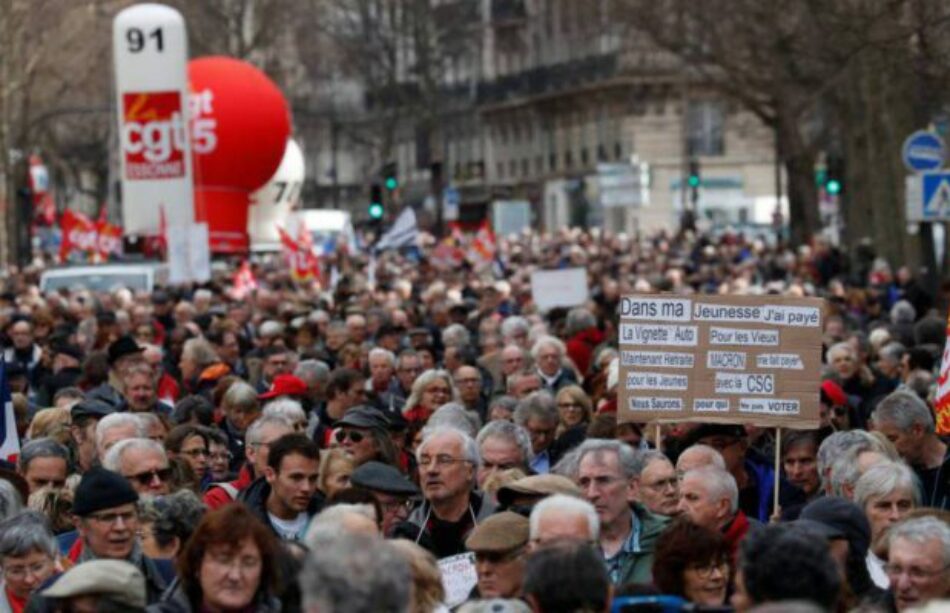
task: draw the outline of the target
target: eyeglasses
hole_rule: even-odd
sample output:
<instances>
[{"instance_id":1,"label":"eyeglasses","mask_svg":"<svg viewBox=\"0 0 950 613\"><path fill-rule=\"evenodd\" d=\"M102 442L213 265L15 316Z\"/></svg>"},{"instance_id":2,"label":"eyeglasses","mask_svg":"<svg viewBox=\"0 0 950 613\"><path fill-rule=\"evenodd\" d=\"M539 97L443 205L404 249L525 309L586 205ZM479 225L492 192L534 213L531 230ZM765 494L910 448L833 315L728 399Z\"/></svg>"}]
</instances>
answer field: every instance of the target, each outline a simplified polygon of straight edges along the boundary
<instances>
[{"instance_id":1,"label":"eyeglasses","mask_svg":"<svg viewBox=\"0 0 950 613\"><path fill-rule=\"evenodd\" d=\"M570 410L582 411L584 407L580 404L576 403L560 403L557 405L559 409Z\"/></svg>"},{"instance_id":2,"label":"eyeglasses","mask_svg":"<svg viewBox=\"0 0 950 613\"><path fill-rule=\"evenodd\" d=\"M450 388L444 387L430 387L426 389L425 388L424 393L429 394L433 394L448 395L452 394Z\"/></svg>"},{"instance_id":3,"label":"eyeglasses","mask_svg":"<svg viewBox=\"0 0 950 613\"><path fill-rule=\"evenodd\" d=\"M503 552L475 552L475 556L476 562L480 563L501 564L515 559L521 555L524 551L524 547L519 547L515 549Z\"/></svg>"},{"instance_id":4,"label":"eyeglasses","mask_svg":"<svg viewBox=\"0 0 950 613\"><path fill-rule=\"evenodd\" d=\"M935 570L927 570L917 566L913 566L906 568L898 564L885 564L884 569L889 578L896 579L905 574L913 582L923 582L944 572L950 568L949 564Z\"/></svg>"},{"instance_id":5,"label":"eyeglasses","mask_svg":"<svg viewBox=\"0 0 950 613\"><path fill-rule=\"evenodd\" d=\"M209 458L213 461L230 461L233 457L230 452L215 452L213 453L209 453Z\"/></svg>"},{"instance_id":6,"label":"eyeglasses","mask_svg":"<svg viewBox=\"0 0 950 613\"><path fill-rule=\"evenodd\" d=\"M182 450L181 454L194 458L201 457L209 457L209 453L206 449L202 448L195 449L187 450Z\"/></svg>"},{"instance_id":7,"label":"eyeglasses","mask_svg":"<svg viewBox=\"0 0 950 613\"><path fill-rule=\"evenodd\" d=\"M25 579L28 575L32 575L36 577L42 576L53 562L50 560L44 560L25 566L12 566L8 567L4 566L4 575L10 579L19 581Z\"/></svg>"},{"instance_id":8,"label":"eyeglasses","mask_svg":"<svg viewBox=\"0 0 950 613\"><path fill-rule=\"evenodd\" d=\"M669 488L676 489L678 485L678 477L673 477L648 484L649 483L643 483L643 486L655 491L662 491Z\"/></svg>"},{"instance_id":9,"label":"eyeglasses","mask_svg":"<svg viewBox=\"0 0 950 613\"><path fill-rule=\"evenodd\" d=\"M722 558L717 560L712 560L705 564L690 565L689 568L694 571L703 578L707 578L713 575L718 570L725 573L725 567L728 567L728 562Z\"/></svg>"},{"instance_id":10,"label":"eyeglasses","mask_svg":"<svg viewBox=\"0 0 950 613\"><path fill-rule=\"evenodd\" d=\"M166 482L172 477L172 469L168 467L160 469L156 469L126 476L127 480L135 480L142 486L146 486L152 483L155 478L162 482Z\"/></svg>"},{"instance_id":11,"label":"eyeglasses","mask_svg":"<svg viewBox=\"0 0 950 613\"><path fill-rule=\"evenodd\" d=\"M380 501L380 507L385 512L395 512L399 511L410 512L414 505L413 501L410 499L397 500L399 499L385 502Z\"/></svg>"},{"instance_id":12,"label":"eyeglasses","mask_svg":"<svg viewBox=\"0 0 950 613\"><path fill-rule=\"evenodd\" d=\"M335 437L336 441L341 444L345 442L348 437L351 442L358 444L364 440L365 435L358 431L340 430L336 432Z\"/></svg>"},{"instance_id":13,"label":"eyeglasses","mask_svg":"<svg viewBox=\"0 0 950 613\"><path fill-rule=\"evenodd\" d=\"M433 457L425 455L419 457L418 461L419 467L426 467L433 465L438 468L460 463L470 463L469 460L462 458L456 458L446 455L438 455Z\"/></svg>"},{"instance_id":14,"label":"eyeglasses","mask_svg":"<svg viewBox=\"0 0 950 613\"><path fill-rule=\"evenodd\" d=\"M123 513L115 512L110 512L95 514L90 514L89 517L99 523L105 524L114 525L120 520L125 524L131 523L137 519L137 512L133 511L128 511Z\"/></svg>"}]
</instances>

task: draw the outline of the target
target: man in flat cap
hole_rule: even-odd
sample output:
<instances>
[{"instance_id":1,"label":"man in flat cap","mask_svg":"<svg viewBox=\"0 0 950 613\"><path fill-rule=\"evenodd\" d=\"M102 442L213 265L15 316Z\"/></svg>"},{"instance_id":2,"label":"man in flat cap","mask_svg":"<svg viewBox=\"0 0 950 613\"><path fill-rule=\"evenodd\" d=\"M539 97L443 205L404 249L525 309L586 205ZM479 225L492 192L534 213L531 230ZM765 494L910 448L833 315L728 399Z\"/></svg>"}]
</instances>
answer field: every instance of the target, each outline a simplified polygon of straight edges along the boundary
<instances>
[{"instance_id":1,"label":"man in flat cap","mask_svg":"<svg viewBox=\"0 0 950 613\"><path fill-rule=\"evenodd\" d=\"M415 497L419 496L420 492L417 486L407 478L394 466L376 461L369 461L357 468L350 476L350 483L352 487L365 490L371 494L379 504L382 511L382 517L381 528L384 535L390 538L396 525L406 520L413 505Z\"/></svg>"},{"instance_id":2,"label":"man in flat cap","mask_svg":"<svg viewBox=\"0 0 950 613\"><path fill-rule=\"evenodd\" d=\"M491 516L476 526L465 542L466 547L475 554L475 565L478 578L478 583L471 597L480 598L515 598L521 594L529 535L529 520L523 516L512 512L505 511Z\"/></svg>"}]
</instances>

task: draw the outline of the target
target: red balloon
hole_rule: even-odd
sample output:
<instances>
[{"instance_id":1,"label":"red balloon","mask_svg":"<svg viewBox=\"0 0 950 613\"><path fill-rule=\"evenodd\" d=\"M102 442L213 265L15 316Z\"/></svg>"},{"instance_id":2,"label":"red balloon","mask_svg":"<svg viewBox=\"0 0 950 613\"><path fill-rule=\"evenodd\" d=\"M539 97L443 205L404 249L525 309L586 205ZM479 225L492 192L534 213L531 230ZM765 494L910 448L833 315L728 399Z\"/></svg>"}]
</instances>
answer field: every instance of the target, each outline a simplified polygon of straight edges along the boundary
<instances>
[{"instance_id":1,"label":"red balloon","mask_svg":"<svg viewBox=\"0 0 950 613\"><path fill-rule=\"evenodd\" d=\"M266 183L278 168L284 153L290 132L290 115L286 100L277 86L262 72L247 62L221 56L213 56L190 61L188 67L191 95L191 130L195 191L195 219L200 222L208 222L211 251L217 253L240 253L248 250L247 222L249 194Z\"/></svg>"}]
</instances>

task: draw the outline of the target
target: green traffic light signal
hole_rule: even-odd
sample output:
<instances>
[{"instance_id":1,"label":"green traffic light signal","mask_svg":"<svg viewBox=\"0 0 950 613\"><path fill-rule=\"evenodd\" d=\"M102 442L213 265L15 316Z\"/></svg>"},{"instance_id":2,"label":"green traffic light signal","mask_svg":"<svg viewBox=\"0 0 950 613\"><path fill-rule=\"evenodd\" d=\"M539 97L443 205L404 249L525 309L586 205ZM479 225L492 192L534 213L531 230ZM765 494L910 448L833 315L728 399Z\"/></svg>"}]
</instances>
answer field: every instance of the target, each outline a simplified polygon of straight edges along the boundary
<instances>
[{"instance_id":1,"label":"green traffic light signal","mask_svg":"<svg viewBox=\"0 0 950 613\"><path fill-rule=\"evenodd\" d=\"M701 181L698 175L693 174L688 177L688 185L692 188L696 188L700 186Z\"/></svg>"},{"instance_id":2,"label":"green traffic light signal","mask_svg":"<svg viewBox=\"0 0 950 613\"><path fill-rule=\"evenodd\" d=\"M385 178L385 186L387 190L391 191L395 190L398 186L398 182L397 178L393 176L390 176Z\"/></svg>"},{"instance_id":3,"label":"green traffic light signal","mask_svg":"<svg viewBox=\"0 0 950 613\"><path fill-rule=\"evenodd\" d=\"M826 192L830 195L836 195L840 193L841 189L841 184L837 179L832 179L827 181L825 185Z\"/></svg>"},{"instance_id":4,"label":"green traffic light signal","mask_svg":"<svg viewBox=\"0 0 950 613\"><path fill-rule=\"evenodd\" d=\"M370 204L368 211L369 217L374 220L378 220L382 218L384 213L383 204L376 202Z\"/></svg>"}]
</instances>

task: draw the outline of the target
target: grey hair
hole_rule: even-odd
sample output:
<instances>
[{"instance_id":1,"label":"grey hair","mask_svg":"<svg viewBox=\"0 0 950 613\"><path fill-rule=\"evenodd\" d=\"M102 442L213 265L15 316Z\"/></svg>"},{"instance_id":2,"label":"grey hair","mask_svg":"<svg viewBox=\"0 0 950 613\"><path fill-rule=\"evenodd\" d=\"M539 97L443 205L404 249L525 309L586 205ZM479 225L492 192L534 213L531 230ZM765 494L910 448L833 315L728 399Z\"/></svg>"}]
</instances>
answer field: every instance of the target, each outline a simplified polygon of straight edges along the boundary
<instances>
[{"instance_id":1,"label":"grey hair","mask_svg":"<svg viewBox=\"0 0 950 613\"><path fill-rule=\"evenodd\" d=\"M641 464L641 474L652 462L664 461L671 464L672 463L668 456L662 452L652 449L639 452Z\"/></svg>"},{"instance_id":2,"label":"grey hair","mask_svg":"<svg viewBox=\"0 0 950 613\"><path fill-rule=\"evenodd\" d=\"M524 317L518 316L510 316L502 321L500 329L502 335L504 339L508 339L515 335L518 332L523 332L526 336L530 330L530 324Z\"/></svg>"},{"instance_id":3,"label":"grey hair","mask_svg":"<svg viewBox=\"0 0 950 613\"><path fill-rule=\"evenodd\" d=\"M844 487L854 487L861 476L859 458L862 453L871 452L877 453L893 461L898 459L883 443L870 434L868 440L853 445L845 450L840 456L836 457L830 468L830 472L828 476L828 483L834 495L848 497Z\"/></svg>"},{"instance_id":4,"label":"grey hair","mask_svg":"<svg viewBox=\"0 0 950 613\"><path fill-rule=\"evenodd\" d=\"M354 534L323 535L314 542L300 575L304 609L326 613L406 613L410 606L410 587L413 581L409 563L392 545L380 538Z\"/></svg>"},{"instance_id":5,"label":"grey hair","mask_svg":"<svg viewBox=\"0 0 950 613\"><path fill-rule=\"evenodd\" d=\"M722 470L726 470L725 460L720 452L711 446L703 444L694 444L683 451L680 455L682 458L686 453L701 454L707 458L707 466L711 466Z\"/></svg>"},{"instance_id":6,"label":"grey hair","mask_svg":"<svg viewBox=\"0 0 950 613\"><path fill-rule=\"evenodd\" d=\"M122 440L109 449L102 461L103 467L114 472L122 472L123 457L129 450L145 450L154 452L159 454L167 459L166 451L162 444L147 438L134 438Z\"/></svg>"},{"instance_id":7,"label":"grey hair","mask_svg":"<svg viewBox=\"0 0 950 613\"><path fill-rule=\"evenodd\" d=\"M323 387L329 379L330 371L329 366L325 363L319 360L313 359L308 359L300 362L295 369L293 374L308 383L317 382Z\"/></svg>"},{"instance_id":8,"label":"grey hair","mask_svg":"<svg viewBox=\"0 0 950 613\"><path fill-rule=\"evenodd\" d=\"M555 347L558 352L561 359L563 359L566 354L566 346L561 340L554 336L545 334L538 337L531 347L530 352L531 357L536 361L542 348L547 345Z\"/></svg>"},{"instance_id":9,"label":"grey hair","mask_svg":"<svg viewBox=\"0 0 950 613\"><path fill-rule=\"evenodd\" d=\"M267 403L264 407L262 416L280 416L292 423L296 421L306 421L307 417L300 403L292 398L277 398Z\"/></svg>"},{"instance_id":10,"label":"grey hair","mask_svg":"<svg viewBox=\"0 0 950 613\"><path fill-rule=\"evenodd\" d=\"M894 341L888 343L881 348L878 353L880 358L886 359L891 362L899 363L906 350L905 346L899 342Z\"/></svg>"},{"instance_id":11,"label":"grey hair","mask_svg":"<svg viewBox=\"0 0 950 613\"><path fill-rule=\"evenodd\" d=\"M912 304L905 300L901 300L892 305L889 315L892 324L912 324L916 319L916 310Z\"/></svg>"},{"instance_id":12,"label":"grey hair","mask_svg":"<svg viewBox=\"0 0 950 613\"><path fill-rule=\"evenodd\" d=\"M259 401L257 391L249 384L243 381L236 381L226 391L222 399L222 404L227 408L233 408L245 412L253 411L259 408Z\"/></svg>"},{"instance_id":13,"label":"grey hair","mask_svg":"<svg viewBox=\"0 0 950 613\"><path fill-rule=\"evenodd\" d=\"M586 307L576 307L567 312L565 327L565 335L572 336L580 332L597 326L597 322L596 318Z\"/></svg>"},{"instance_id":14,"label":"grey hair","mask_svg":"<svg viewBox=\"0 0 950 613\"><path fill-rule=\"evenodd\" d=\"M945 522L933 516L925 516L903 521L890 528L888 534L888 547L892 546L897 539L904 539L916 544L923 545L935 539L941 541L942 561L941 567L945 569L950 562L950 526Z\"/></svg>"},{"instance_id":15,"label":"grey hair","mask_svg":"<svg viewBox=\"0 0 950 613\"><path fill-rule=\"evenodd\" d=\"M143 422L136 414L123 412L121 413L114 413L107 415L100 420L96 426L95 435L95 440L97 448L101 447L106 433L113 428L129 426L133 428L135 433L134 438L145 438L147 435L147 430Z\"/></svg>"},{"instance_id":16,"label":"grey hair","mask_svg":"<svg viewBox=\"0 0 950 613\"><path fill-rule=\"evenodd\" d=\"M559 415L556 402L553 396L548 392L544 390L540 390L532 393L519 401L514 412L513 419L520 425L524 426L530 418L538 418L550 422L558 423Z\"/></svg>"},{"instance_id":17,"label":"grey hair","mask_svg":"<svg viewBox=\"0 0 950 613\"><path fill-rule=\"evenodd\" d=\"M69 455L67 448L55 440L49 437L42 437L30 441L22 447L18 458L19 472L25 473L33 460L39 458L60 458L64 460L68 467Z\"/></svg>"},{"instance_id":18,"label":"grey hair","mask_svg":"<svg viewBox=\"0 0 950 613\"><path fill-rule=\"evenodd\" d=\"M817 469L821 478L826 480L826 471L831 468L836 459L840 457L849 449L856 446L863 446L869 450L873 436L865 430L837 431L829 436L820 444L817 453Z\"/></svg>"},{"instance_id":19,"label":"grey hair","mask_svg":"<svg viewBox=\"0 0 950 613\"><path fill-rule=\"evenodd\" d=\"M722 469L711 466L705 466L685 472L684 479L690 477L697 477L704 486L710 497L717 499L728 499L730 503L730 510L734 513L738 510L739 496L739 491L734 477L728 472Z\"/></svg>"},{"instance_id":20,"label":"grey hair","mask_svg":"<svg viewBox=\"0 0 950 613\"><path fill-rule=\"evenodd\" d=\"M502 439L516 445L521 453L523 465L528 466L533 458L532 446L529 433L521 426L505 420L498 420L487 423L479 432L476 438L476 442L480 449L483 442L490 438L495 438Z\"/></svg>"},{"instance_id":21,"label":"grey hair","mask_svg":"<svg viewBox=\"0 0 950 613\"><path fill-rule=\"evenodd\" d=\"M886 461L874 465L858 478L854 486L854 502L863 509L870 499L883 497L899 489L904 489L909 492L916 506L921 504L917 478L913 472L906 464L899 462Z\"/></svg>"},{"instance_id":22,"label":"grey hair","mask_svg":"<svg viewBox=\"0 0 950 613\"><path fill-rule=\"evenodd\" d=\"M194 531L206 511L203 501L193 491L186 489L182 489L171 494L155 498L141 498L139 505L142 521L152 524L152 533L155 540L161 547L166 547L177 537L182 546Z\"/></svg>"},{"instance_id":23,"label":"grey hair","mask_svg":"<svg viewBox=\"0 0 950 613\"><path fill-rule=\"evenodd\" d=\"M438 369L429 369L420 374L412 384L411 392L405 403L403 410L405 414L420 403L423 392L431 383L440 378L447 383L451 391L452 401L458 401L458 392L452 377L446 370Z\"/></svg>"},{"instance_id":24,"label":"grey hair","mask_svg":"<svg viewBox=\"0 0 950 613\"><path fill-rule=\"evenodd\" d=\"M307 529L303 542L312 549L321 537L331 536L345 532L345 520L348 515L358 515L370 520L373 524L378 525L379 519L373 506L367 503L346 503L342 504L335 504L326 508L313 517Z\"/></svg>"},{"instance_id":25,"label":"grey hair","mask_svg":"<svg viewBox=\"0 0 950 613\"><path fill-rule=\"evenodd\" d=\"M20 494L10 481L4 479L0 479L0 520L2 520L13 517L20 513L23 507L23 503Z\"/></svg>"},{"instance_id":26,"label":"grey hair","mask_svg":"<svg viewBox=\"0 0 950 613\"><path fill-rule=\"evenodd\" d=\"M886 423L890 424L902 431L910 430L914 425L921 425L927 434L935 432L935 425L933 416L927 405L918 395L905 391L895 391L884 398L873 412L871 418L875 424Z\"/></svg>"},{"instance_id":27,"label":"grey hair","mask_svg":"<svg viewBox=\"0 0 950 613\"><path fill-rule=\"evenodd\" d=\"M491 409L498 406L509 411L513 414L517 407L518 401L517 399L511 396L501 395L490 400L489 405L489 414Z\"/></svg>"},{"instance_id":28,"label":"grey hair","mask_svg":"<svg viewBox=\"0 0 950 613\"><path fill-rule=\"evenodd\" d=\"M382 347L375 347L369 351L367 361L371 360L375 357L385 359L388 364L394 367L396 362L396 355L391 351Z\"/></svg>"},{"instance_id":29,"label":"grey hair","mask_svg":"<svg viewBox=\"0 0 950 613\"><path fill-rule=\"evenodd\" d=\"M637 478L643 470L643 464L641 456L627 444L617 440L607 439L587 439L576 448L576 463L572 476L575 481L578 477L579 467L585 457L593 454L598 461L604 453L612 453L616 454L620 468L624 477L628 479Z\"/></svg>"},{"instance_id":30,"label":"grey hair","mask_svg":"<svg viewBox=\"0 0 950 613\"><path fill-rule=\"evenodd\" d=\"M856 360L857 358L856 353L853 347L849 343L841 341L835 344L828 348L826 354L826 358L829 363L832 362L832 355L840 351L846 351L852 355Z\"/></svg>"},{"instance_id":31,"label":"grey hair","mask_svg":"<svg viewBox=\"0 0 950 613\"><path fill-rule=\"evenodd\" d=\"M182 350L182 355L187 355L196 363L199 368L205 368L219 361L219 356L209 341L202 337L198 337L187 340L184 344Z\"/></svg>"},{"instance_id":32,"label":"grey hair","mask_svg":"<svg viewBox=\"0 0 950 613\"><path fill-rule=\"evenodd\" d=\"M149 428L156 424L161 425L161 421L158 416L154 413L144 412L135 413L135 415L142 423L147 432Z\"/></svg>"},{"instance_id":33,"label":"grey hair","mask_svg":"<svg viewBox=\"0 0 950 613\"><path fill-rule=\"evenodd\" d=\"M259 325L258 332L259 336L264 337L276 337L283 333L284 326L280 322L273 320L265 320Z\"/></svg>"},{"instance_id":34,"label":"grey hair","mask_svg":"<svg viewBox=\"0 0 950 613\"><path fill-rule=\"evenodd\" d=\"M480 420L477 413L468 410L461 404L455 402L451 402L442 405L432 414L427 422L426 428L433 428L443 426L452 427L462 431L474 438L478 432L481 425Z\"/></svg>"},{"instance_id":35,"label":"grey hair","mask_svg":"<svg viewBox=\"0 0 950 613\"><path fill-rule=\"evenodd\" d=\"M538 535L540 521L542 516L549 513L553 513L562 517L566 515L579 515L585 517L591 541L599 540L600 524L596 510L591 503L583 499L562 494L554 494L543 499L533 507L529 519L529 531L530 539L534 540Z\"/></svg>"},{"instance_id":36,"label":"grey hair","mask_svg":"<svg viewBox=\"0 0 950 613\"><path fill-rule=\"evenodd\" d=\"M578 452L578 448L576 447L564 454L558 462L551 468L550 472L573 480L577 472L579 461Z\"/></svg>"},{"instance_id":37,"label":"grey hair","mask_svg":"<svg viewBox=\"0 0 950 613\"><path fill-rule=\"evenodd\" d=\"M459 441L461 445L464 458L475 466L479 466L481 462L479 450L478 446L474 439L466 433L459 429L447 426L438 426L424 429L423 438L416 450L416 456L417 460L421 457L423 448L427 445L429 441L438 436L447 435L455 436Z\"/></svg>"},{"instance_id":38,"label":"grey hair","mask_svg":"<svg viewBox=\"0 0 950 613\"><path fill-rule=\"evenodd\" d=\"M34 551L39 551L54 559L58 555L59 549L56 539L49 527L47 518L39 511L27 510L6 519L0 523L0 563L4 563L7 557L19 557L24 556Z\"/></svg>"},{"instance_id":39,"label":"grey hair","mask_svg":"<svg viewBox=\"0 0 950 613\"><path fill-rule=\"evenodd\" d=\"M444 346L461 348L471 346L471 334L467 328L461 324L454 323L446 327L442 332L441 338Z\"/></svg>"},{"instance_id":40,"label":"grey hair","mask_svg":"<svg viewBox=\"0 0 950 613\"><path fill-rule=\"evenodd\" d=\"M260 442L260 437L262 429L270 425L283 426L292 430L294 425L283 416L277 415L261 416L248 426L245 435L245 440L247 445Z\"/></svg>"}]
</instances>

